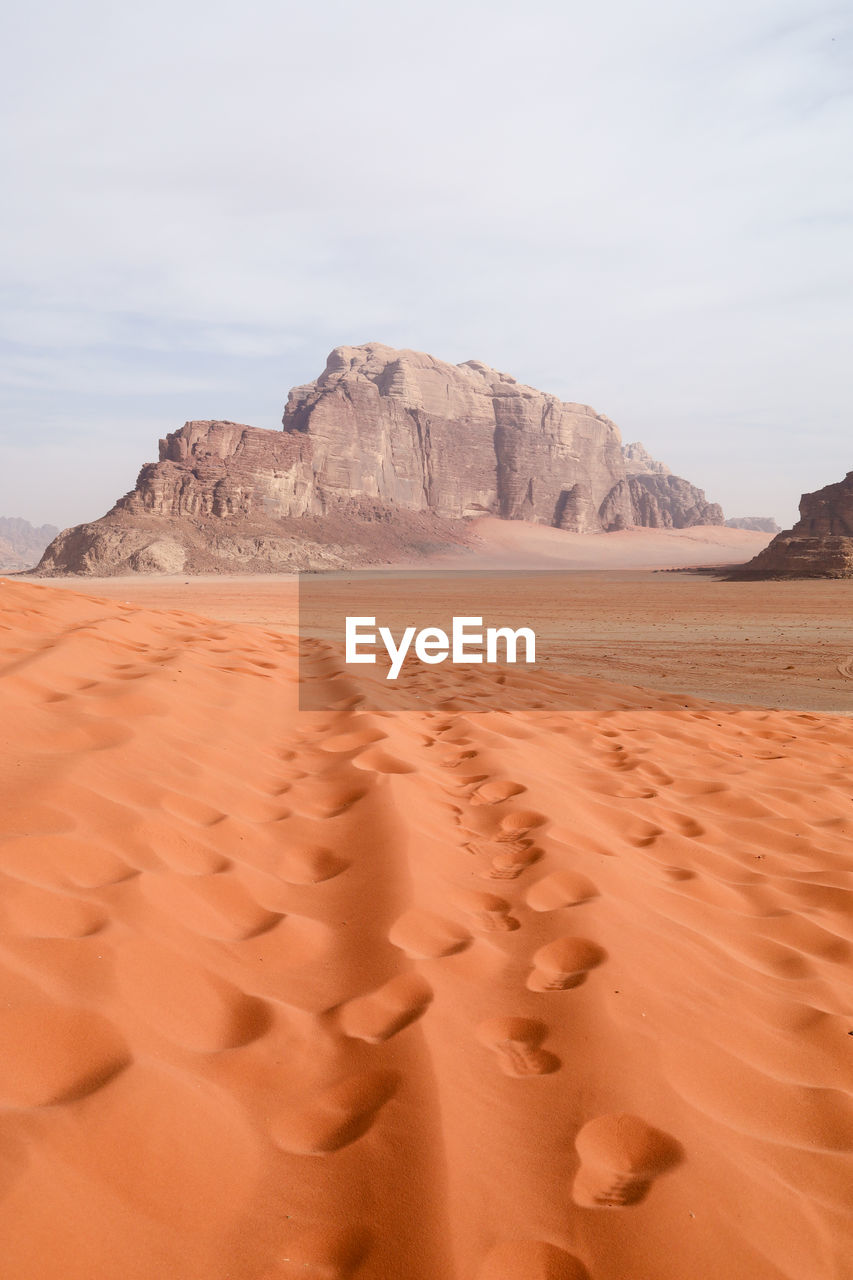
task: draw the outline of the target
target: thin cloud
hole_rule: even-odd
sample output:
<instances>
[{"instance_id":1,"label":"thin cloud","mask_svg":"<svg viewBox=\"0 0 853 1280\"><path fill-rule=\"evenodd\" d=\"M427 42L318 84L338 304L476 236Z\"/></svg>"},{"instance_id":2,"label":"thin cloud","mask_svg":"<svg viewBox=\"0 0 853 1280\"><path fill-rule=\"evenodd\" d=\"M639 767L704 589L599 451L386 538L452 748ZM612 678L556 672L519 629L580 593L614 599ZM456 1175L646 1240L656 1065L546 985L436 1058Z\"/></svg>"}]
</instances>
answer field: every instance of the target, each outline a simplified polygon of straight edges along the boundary
<instances>
[{"instance_id":1,"label":"thin cloud","mask_svg":"<svg viewBox=\"0 0 853 1280\"><path fill-rule=\"evenodd\" d=\"M790 520L801 485L816 487L847 471L849 300L851 276L851 21L846 7L800 0L728 0L701 9L660 0L639 8L623 0L590 7L561 0L436 2L426 10L385 0L308 6L257 0L237 15L230 4L153 0L141 10L86 0L73 8L37 0L8 15L0 82L7 117L0 158L11 180L0 227L10 371L0 383L7 432L38 438L39 424L63 415L72 441L86 419L103 423L132 483L141 458L136 430L122 428L143 396L159 436L188 417L226 416L274 427L289 386L316 376L331 345L377 339L455 360L479 357L549 391L593 404L738 515L748 506ZM70 522L91 508L92 469L82 458L76 477L71 449L58 513L39 510L39 518ZM785 459L772 473L765 463L768 430L784 443ZM21 502L20 483L7 469L0 510Z\"/></svg>"}]
</instances>

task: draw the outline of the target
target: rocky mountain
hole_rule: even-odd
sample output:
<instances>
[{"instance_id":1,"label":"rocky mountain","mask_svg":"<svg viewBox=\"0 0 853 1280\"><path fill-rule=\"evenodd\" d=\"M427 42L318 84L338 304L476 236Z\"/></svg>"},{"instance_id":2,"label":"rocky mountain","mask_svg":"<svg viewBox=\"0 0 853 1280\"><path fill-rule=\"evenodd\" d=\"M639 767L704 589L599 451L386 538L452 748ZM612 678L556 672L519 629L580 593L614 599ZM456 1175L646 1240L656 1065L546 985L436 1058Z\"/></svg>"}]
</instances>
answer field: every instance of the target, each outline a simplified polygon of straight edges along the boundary
<instances>
[{"instance_id":1,"label":"rocky mountain","mask_svg":"<svg viewBox=\"0 0 853 1280\"><path fill-rule=\"evenodd\" d=\"M768 517L749 516L745 517L730 518L725 521L725 527L757 532L762 532L775 534L781 532L780 527L774 518Z\"/></svg>"},{"instance_id":2,"label":"rocky mountain","mask_svg":"<svg viewBox=\"0 0 853 1280\"><path fill-rule=\"evenodd\" d=\"M825 577L832 578L853 577L853 470L840 482L802 496L799 504L800 518L792 529L780 532L767 547L733 576L757 578Z\"/></svg>"},{"instance_id":3,"label":"rocky mountain","mask_svg":"<svg viewBox=\"0 0 853 1280\"><path fill-rule=\"evenodd\" d=\"M623 445L622 450L627 472L631 475L655 475L666 476L671 474L670 468L653 458L640 441Z\"/></svg>"},{"instance_id":4,"label":"rocky mountain","mask_svg":"<svg viewBox=\"0 0 853 1280\"><path fill-rule=\"evenodd\" d=\"M381 561L412 551L466 540L464 522L483 514L542 523L577 532L603 532L635 526L674 527L723 522L722 510L686 481L672 476L637 443L624 448L616 424L586 405L562 402L476 360L453 366L425 354L373 344L335 348L318 380L290 391L280 433L224 421L192 421L160 442L160 461L143 466L135 487L102 519L65 532L49 547L40 565L41 573L279 569Z\"/></svg>"},{"instance_id":5,"label":"rocky mountain","mask_svg":"<svg viewBox=\"0 0 853 1280\"><path fill-rule=\"evenodd\" d=\"M60 531L54 525L45 525L36 527L26 520L15 517L0 517L0 573L18 572L31 568L37 564L45 549Z\"/></svg>"},{"instance_id":6,"label":"rocky mountain","mask_svg":"<svg viewBox=\"0 0 853 1280\"><path fill-rule=\"evenodd\" d=\"M634 525L657 528L683 528L698 525L719 525L723 523L723 511L719 505L707 502L704 492L683 479L672 475L670 468L652 457L641 442L633 442L622 447L626 470L628 497L631 507ZM608 501L602 512L602 523L606 529L619 528L619 515L613 512Z\"/></svg>"},{"instance_id":7,"label":"rocky mountain","mask_svg":"<svg viewBox=\"0 0 853 1280\"><path fill-rule=\"evenodd\" d=\"M719 504L707 502L704 492L687 481L668 473L658 474L645 472L636 475L628 474L624 481L620 481L602 505L599 515L603 530L610 531L632 526L655 528L685 528L697 525L722 525L724 521L723 511ZM628 523L623 522L622 508L626 499L632 516Z\"/></svg>"}]
</instances>

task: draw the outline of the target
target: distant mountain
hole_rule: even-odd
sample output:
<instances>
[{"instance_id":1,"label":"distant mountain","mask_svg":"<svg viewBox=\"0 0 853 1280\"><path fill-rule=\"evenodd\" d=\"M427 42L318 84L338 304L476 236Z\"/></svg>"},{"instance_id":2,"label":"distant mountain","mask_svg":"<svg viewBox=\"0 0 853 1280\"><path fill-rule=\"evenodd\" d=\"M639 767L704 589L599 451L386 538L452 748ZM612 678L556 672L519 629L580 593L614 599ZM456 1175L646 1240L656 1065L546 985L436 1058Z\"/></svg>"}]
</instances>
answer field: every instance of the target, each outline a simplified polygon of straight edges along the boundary
<instances>
[{"instance_id":1,"label":"distant mountain","mask_svg":"<svg viewBox=\"0 0 853 1280\"><path fill-rule=\"evenodd\" d=\"M777 534L782 530L774 518L770 517L747 516L727 519L725 523L725 527L750 531Z\"/></svg>"},{"instance_id":2,"label":"distant mountain","mask_svg":"<svg viewBox=\"0 0 853 1280\"><path fill-rule=\"evenodd\" d=\"M34 526L24 519L12 517L0 517L0 573L16 572L34 567L39 561L45 549L59 533L59 529L52 525Z\"/></svg>"},{"instance_id":3,"label":"distant mountain","mask_svg":"<svg viewBox=\"0 0 853 1280\"><path fill-rule=\"evenodd\" d=\"M44 574L148 572L257 572L381 562L464 540L470 519L483 515L542 523L573 532L600 533L637 526L664 528L723 523L723 511L692 484L672 475L637 443L623 448L617 425L587 405L562 402L476 360L453 366L426 354L373 344L334 349L319 379L290 391L280 432L224 421L192 421L160 442L160 461L143 466L134 488L102 519L64 532L49 548L39 567Z\"/></svg>"}]
</instances>

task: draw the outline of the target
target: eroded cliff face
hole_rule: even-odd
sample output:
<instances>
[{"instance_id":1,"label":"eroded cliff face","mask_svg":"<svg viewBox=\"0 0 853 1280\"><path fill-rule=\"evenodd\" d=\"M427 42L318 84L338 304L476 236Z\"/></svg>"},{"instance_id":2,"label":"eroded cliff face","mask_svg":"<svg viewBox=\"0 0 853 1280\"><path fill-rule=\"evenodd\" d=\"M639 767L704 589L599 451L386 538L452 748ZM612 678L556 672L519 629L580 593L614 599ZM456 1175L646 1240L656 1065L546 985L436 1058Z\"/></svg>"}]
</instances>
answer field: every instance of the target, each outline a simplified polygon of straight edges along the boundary
<instances>
[{"instance_id":1,"label":"eroded cliff face","mask_svg":"<svg viewBox=\"0 0 853 1280\"><path fill-rule=\"evenodd\" d=\"M625 474L619 431L611 421L583 404L566 404L475 361L454 367L424 354L371 345L333 350L320 379L290 392L280 433L222 421L192 421L160 443L160 462L143 467L135 490L117 504L118 509L174 516L280 516L323 515L334 501L365 498L407 510L427 511L452 519L488 514L563 525L568 496L578 484L589 494L571 527L600 532L599 508ZM609 507L619 509L625 523L633 523L629 496L611 496Z\"/></svg>"},{"instance_id":2,"label":"eroded cliff face","mask_svg":"<svg viewBox=\"0 0 853 1280\"><path fill-rule=\"evenodd\" d=\"M94 572L150 569L152 559L175 565L184 549L183 569L193 569L205 544L220 546L223 560L233 558L227 543L251 532L252 537L279 538L283 521L351 517L353 546L359 543L358 522L397 521L414 512L430 518L430 546L441 537L441 521L448 522L448 543L459 540L452 523L482 515L544 523L575 532L603 532L642 524L660 528L722 522L722 512L690 484L673 476L638 444L623 447L617 426L587 405L561 402L475 360L453 366L425 354L373 344L335 348L318 380L290 391L280 433L225 421L193 421L160 442L160 461L142 467L136 486L100 521L67 532L54 541L40 564L41 572ZM153 553L140 532L152 520L163 521L164 530ZM280 555L295 565L292 538ZM314 531L321 548L330 542L319 525Z\"/></svg>"},{"instance_id":3,"label":"eroded cliff face","mask_svg":"<svg viewBox=\"0 0 853 1280\"><path fill-rule=\"evenodd\" d=\"M658 474L646 472L637 475L629 474L602 506L599 514L603 527L608 531L626 527L622 522L625 496L632 514L631 524L651 528L672 528L681 529L699 525L721 525L725 522L722 509L718 504L708 502L703 491L679 477L666 473Z\"/></svg>"},{"instance_id":4,"label":"eroded cliff face","mask_svg":"<svg viewBox=\"0 0 853 1280\"><path fill-rule=\"evenodd\" d=\"M812 493L802 495L799 506L800 519L791 530L784 530L757 556L739 571L737 576L752 577L853 577L853 470L843 480Z\"/></svg>"},{"instance_id":5,"label":"eroded cliff face","mask_svg":"<svg viewBox=\"0 0 853 1280\"><path fill-rule=\"evenodd\" d=\"M563 403L475 360L454 366L420 353L370 344L364 347L341 347L331 353L324 373L314 382L290 392L283 422L285 433L310 439L315 478L313 510L322 510L327 497L359 494L408 509L427 510L452 519L488 513L508 519L526 519L555 525L566 495L579 483L590 489L591 508L584 518L585 530L601 529L596 511L624 473L620 434L615 424L586 405Z\"/></svg>"},{"instance_id":6,"label":"eroded cliff face","mask_svg":"<svg viewBox=\"0 0 853 1280\"><path fill-rule=\"evenodd\" d=\"M225 421L193 421L159 442L160 462L142 466L135 489L118 501L114 510L174 517L258 518L306 514L314 509L313 500L311 440L297 433L272 431Z\"/></svg>"}]
</instances>

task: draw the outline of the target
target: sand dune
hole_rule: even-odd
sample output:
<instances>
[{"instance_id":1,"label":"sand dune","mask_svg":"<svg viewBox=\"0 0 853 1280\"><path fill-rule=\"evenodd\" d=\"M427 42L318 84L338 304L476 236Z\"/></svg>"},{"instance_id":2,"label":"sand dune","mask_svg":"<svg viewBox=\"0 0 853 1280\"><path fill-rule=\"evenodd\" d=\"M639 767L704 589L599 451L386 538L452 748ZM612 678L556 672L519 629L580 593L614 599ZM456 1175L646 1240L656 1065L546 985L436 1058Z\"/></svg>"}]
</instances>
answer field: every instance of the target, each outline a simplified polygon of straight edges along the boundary
<instances>
[{"instance_id":1,"label":"sand dune","mask_svg":"<svg viewBox=\"0 0 853 1280\"><path fill-rule=\"evenodd\" d=\"M853 1255L852 1043L853 723L845 717L727 706L612 684L590 685L580 711L513 711L511 686L484 711L445 705L420 712L364 712L350 686L332 712L297 713L296 643L292 630L0 581L3 770L0 812L0 1215L2 1280L346 1280L842 1280Z\"/></svg>"},{"instance_id":2,"label":"sand dune","mask_svg":"<svg viewBox=\"0 0 853 1280\"><path fill-rule=\"evenodd\" d=\"M712 525L675 529L656 529L637 527L604 535L571 533L545 525L483 516L473 525L474 537L471 547L422 558L417 562L422 568L431 565L475 569L649 569L724 565L745 563L770 543L772 535Z\"/></svg>"}]
</instances>

